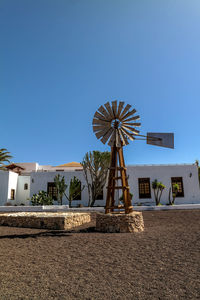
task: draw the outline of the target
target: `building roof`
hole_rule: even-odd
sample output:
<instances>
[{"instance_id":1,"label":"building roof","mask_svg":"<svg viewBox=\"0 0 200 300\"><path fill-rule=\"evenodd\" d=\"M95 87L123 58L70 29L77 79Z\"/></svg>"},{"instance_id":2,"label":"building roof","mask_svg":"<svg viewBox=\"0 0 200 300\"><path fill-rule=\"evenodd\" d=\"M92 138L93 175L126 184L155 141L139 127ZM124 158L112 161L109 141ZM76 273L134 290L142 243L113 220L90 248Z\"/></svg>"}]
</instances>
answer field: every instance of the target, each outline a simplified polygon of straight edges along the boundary
<instances>
[{"instance_id":1,"label":"building roof","mask_svg":"<svg viewBox=\"0 0 200 300\"><path fill-rule=\"evenodd\" d=\"M24 168L14 163L12 163L8 165L5 165L5 168L12 170L16 168L18 169L25 170Z\"/></svg>"},{"instance_id":2,"label":"building roof","mask_svg":"<svg viewBox=\"0 0 200 300\"><path fill-rule=\"evenodd\" d=\"M69 162L71 163L62 164L55 167L82 167L82 165L80 163L76 162Z\"/></svg>"},{"instance_id":3,"label":"building roof","mask_svg":"<svg viewBox=\"0 0 200 300\"><path fill-rule=\"evenodd\" d=\"M15 164L16 163L12 163L10 164L5 166L6 169L9 170L10 170L16 173L21 174L21 171L26 169L24 169L24 168L20 166Z\"/></svg>"}]
</instances>

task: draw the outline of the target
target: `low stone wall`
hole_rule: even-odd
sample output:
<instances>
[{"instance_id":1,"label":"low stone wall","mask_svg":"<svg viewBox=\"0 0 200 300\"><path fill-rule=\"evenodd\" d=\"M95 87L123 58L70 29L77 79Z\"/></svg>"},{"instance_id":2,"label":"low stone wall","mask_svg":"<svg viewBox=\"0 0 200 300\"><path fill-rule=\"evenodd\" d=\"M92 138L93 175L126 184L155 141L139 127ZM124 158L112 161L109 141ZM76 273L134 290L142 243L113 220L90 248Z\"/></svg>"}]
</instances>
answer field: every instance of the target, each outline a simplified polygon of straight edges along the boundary
<instances>
[{"instance_id":1,"label":"low stone wall","mask_svg":"<svg viewBox=\"0 0 200 300\"><path fill-rule=\"evenodd\" d=\"M88 213L31 213L25 212L23 213L11 213L7 214L7 213L0 214L0 226L4 225L5 226L19 227L36 228L46 229L61 230L68 230L73 229L84 224L91 222L91 215Z\"/></svg>"},{"instance_id":2,"label":"low stone wall","mask_svg":"<svg viewBox=\"0 0 200 300\"><path fill-rule=\"evenodd\" d=\"M144 229L144 224L143 219L142 212L135 212L135 211L129 214L107 214L97 213L96 218L96 230L102 232L118 233L122 233L131 232L131 233L136 232L142 232Z\"/></svg>"}]
</instances>

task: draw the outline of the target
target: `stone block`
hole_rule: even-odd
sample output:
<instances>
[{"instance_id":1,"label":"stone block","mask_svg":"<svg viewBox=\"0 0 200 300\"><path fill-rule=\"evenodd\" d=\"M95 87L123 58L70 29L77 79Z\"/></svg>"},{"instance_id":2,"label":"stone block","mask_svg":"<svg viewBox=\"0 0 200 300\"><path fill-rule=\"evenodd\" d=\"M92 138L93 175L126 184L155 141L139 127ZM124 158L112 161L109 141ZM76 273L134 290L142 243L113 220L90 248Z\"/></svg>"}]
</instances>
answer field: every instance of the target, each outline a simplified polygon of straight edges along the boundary
<instances>
[{"instance_id":1,"label":"stone block","mask_svg":"<svg viewBox=\"0 0 200 300\"><path fill-rule=\"evenodd\" d=\"M96 230L101 232L120 233L127 233L127 232L131 233L140 232L144 231L144 224L143 219L142 212L135 212L135 211L129 214L122 213L116 214L117 213L111 214L109 214L97 213L96 218Z\"/></svg>"}]
</instances>

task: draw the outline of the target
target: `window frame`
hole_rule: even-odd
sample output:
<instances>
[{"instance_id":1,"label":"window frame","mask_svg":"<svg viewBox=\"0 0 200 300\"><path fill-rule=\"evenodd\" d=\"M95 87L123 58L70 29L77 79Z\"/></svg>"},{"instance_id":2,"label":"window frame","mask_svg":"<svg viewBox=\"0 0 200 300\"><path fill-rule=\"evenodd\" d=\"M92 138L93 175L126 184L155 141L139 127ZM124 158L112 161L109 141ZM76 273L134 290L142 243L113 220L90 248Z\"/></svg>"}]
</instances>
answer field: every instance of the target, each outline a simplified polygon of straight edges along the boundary
<instances>
[{"instance_id":1,"label":"window frame","mask_svg":"<svg viewBox=\"0 0 200 300\"><path fill-rule=\"evenodd\" d=\"M96 200L104 200L104 190L103 187L101 193L98 194Z\"/></svg>"},{"instance_id":2,"label":"window frame","mask_svg":"<svg viewBox=\"0 0 200 300\"><path fill-rule=\"evenodd\" d=\"M52 197L52 198L54 201L58 201L58 191L55 185L55 182L47 182L47 194ZM51 190L52 188L52 192Z\"/></svg>"},{"instance_id":3,"label":"window frame","mask_svg":"<svg viewBox=\"0 0 200 300\"><path fill-rule=\"evenodd\" d=\"M11 189L10 194L10 198L11 200L15 200L15 189Z\"/></svg>"},{"instance_id":4,"label":"window frame","mask_svg":"<svg viewBox=\"0 0 200 300\"><path fill-rule=\"evenodd\" d=\"M184 190L183 181L183 177L171 177L171 181L172 193L174 192L173 189L173 184L177 184L179 185L180 183L181 187L181 191L178 191L177 195L176 193L176 198L184 198Z\"/></svg>"},{"instance_id":5,"label":"window frame","mask_svg":"<svg viewBox=\"0 0 200 300\"><path fill-rule=\"evenodd\" d=\"M143 178L138 178L138 187L139 199L150 199L151 197L151 191L150 178L145 177ZM141 186L142 184L146 184L147 182L149 191L147 194L145 191L145 186L144 189L144 193L141 193Z\"/></svg>"},{"instance_id":6,"label":"window frame","mask_svg":"<svg viewBox=\"0 0 200 300\"><path fill-rule=\"evenodd\" d=\"M24 190L28 190L28 183L24 183Z\"/></svg>"}]
</instances>

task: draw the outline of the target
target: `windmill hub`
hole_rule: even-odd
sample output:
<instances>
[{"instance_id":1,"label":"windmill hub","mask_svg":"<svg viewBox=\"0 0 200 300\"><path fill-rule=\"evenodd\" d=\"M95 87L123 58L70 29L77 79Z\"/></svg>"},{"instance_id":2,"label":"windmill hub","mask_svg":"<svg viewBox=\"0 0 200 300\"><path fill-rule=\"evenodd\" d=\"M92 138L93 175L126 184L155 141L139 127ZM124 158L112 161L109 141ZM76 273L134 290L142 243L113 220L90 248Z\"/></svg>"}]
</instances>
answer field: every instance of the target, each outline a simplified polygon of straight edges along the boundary
<instances>
[{"instance_id":1,"label":"windmill hub","mask_svg":"<svg viewBox=\"0 0 200 300\"><path fill-rule=\"evenodd\" d=\"M116 119L111 122L111 126L115 129L117 129L121 127L120 121Z\"/></svg>"}]
</instances>

